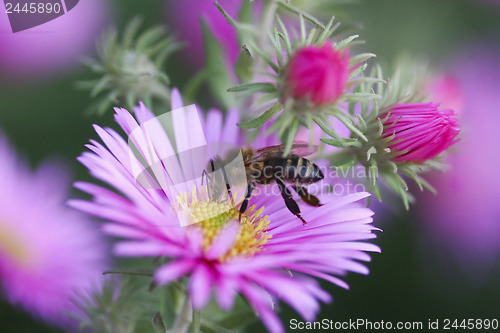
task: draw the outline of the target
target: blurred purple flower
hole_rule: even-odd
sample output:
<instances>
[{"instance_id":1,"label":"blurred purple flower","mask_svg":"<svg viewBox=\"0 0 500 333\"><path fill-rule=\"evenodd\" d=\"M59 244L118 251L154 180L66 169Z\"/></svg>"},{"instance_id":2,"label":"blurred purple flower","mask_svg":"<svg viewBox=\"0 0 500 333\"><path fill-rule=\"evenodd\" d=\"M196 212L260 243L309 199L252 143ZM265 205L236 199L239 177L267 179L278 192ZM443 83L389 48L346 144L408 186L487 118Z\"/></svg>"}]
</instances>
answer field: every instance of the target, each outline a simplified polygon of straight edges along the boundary
<instances>
[{"instance_id":1,"label":"blurred purple flower","mask_svg":"<svg viewBox=\"0 0 500 333\"><path fill-rule=\"evenodd\" d=\"M470 48L475 51L458 60L452 68L463 93L464 111L461 117L462 131L461 141L455 145L449 158L452 169L443 174L436 174L430 181L438 191L437 196L426 195L421 198L420 210L429 232L438 243L449 248L459 256L459 261L468 265L472 262L481 263L491 263L498 259L500 251L500 207L499 203L500 191L500 174L498 168L500 164L500 154L498 134L498 127L500 123L500 96L497 91L500 84L500 66L498 62L498 50L480 51L475 48Z\"/></svg>"},{"instance_id":2,"label":"blurred purple flower","mask_svg":"<svg viewBox=\"0 0 500 333\"><path fill-rule=\"evenodd\" d=\"M88 220L76 212L64 206L68 184L63 179L64 170L54 165L44 165L32 174L8 146L4 138L0 136L0 287L9 302L22 307L34 316L55 324L66 326L74 321L65 315L76 310L72 299L77 296L76 292L85 293L89 287L93 286L103 270L105 258L105 246Z\"/></svg>"},{"instance_id":3,"label":"blurred purple flower","mask_svg":"<svg viewBox=\"0 0 500 333\"><path fill-rule=\"evenodd\" d=\"M201 20L205 20L209 27L215 35L224 48L228 56L228 60L233 63L237 57L240 48L235 30L226 20L213 3L215 1L209 0L183 0L181 1L167 1L167 15L168 25L172 27L179 40L186 43L186 48L182 51L189 61L198 67L202 66L204 57L202 31ZM237 17L240 7L244 0L220 0L219 2L226 12L233 17Z\"/></svg>"},{"instance_id":4,"label":"blurred purple flower","mask_svg":"<svg viewBox=\"0 0 500 333\"><path fill-rule=\"evenodd\" d=\"M102 29L108 17L109 9L107 0L82 0L71 10L65 14L49 22L21 32L12 33L3 2L0 2L0 47L0 72L10 77L23 78L29 78L52 74L78 64L84 54L93 48L95 39Z\"/></svg>"},{"instance_id":5,"label":"blurred purple flower","mask_svg":"<svg viewBox=\"0 0 500 333\"><path fill-rule=\"evenodd\" d=\"M431 100L440 103L440 109L449 109L453 110L456 116L458 117L462 114L463 110L463 97L457 79L452 75L440 75L432 78L426 87Z\"/></svg>"}]
</instances>

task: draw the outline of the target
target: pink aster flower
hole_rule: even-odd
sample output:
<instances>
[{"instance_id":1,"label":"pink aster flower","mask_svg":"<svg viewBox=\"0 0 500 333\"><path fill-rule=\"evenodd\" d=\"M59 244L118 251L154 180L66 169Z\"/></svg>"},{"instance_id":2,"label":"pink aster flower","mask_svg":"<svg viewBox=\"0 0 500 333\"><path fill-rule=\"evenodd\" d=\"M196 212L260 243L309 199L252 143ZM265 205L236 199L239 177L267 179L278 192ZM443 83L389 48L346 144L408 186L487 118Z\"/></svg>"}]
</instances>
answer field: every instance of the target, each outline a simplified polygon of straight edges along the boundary
<instances>
[{"instance_id":1,"label":"pink aster flower","mask_svg":"<svg viewBox=\"0 0 500 333\"><path fill-rule=\"evenodd\" d=\"M365 241L375 237L371 223L373 213L360 202L368 193L360 193L339 197L329 194L320 195L323 207L310 207L299 203L304 218L309 222L305 225L287 210L279 193L252 196L248 210L238 219L238 209L228 200L209 200L206 189L194 180L171 182L180 175L188 175L198 162L198 153L180 155L174 159L165 158L175 152L195 150L213 141L243 144L242 136L236 124L239 120L238 110L230 110L224 122L221 112L213 110L199 123L196 108L188 107L182 112L175 111L183 105L178 92L173 90L172 117L176 146L171 142L153 113L142 105L135 110L138 121L126 110L117 108L115 118L122 128L154 177L146 176L140 181L136 178L138 161L127 142L111 129L95 127L105 146L93 140L88 147L92 152L85 152L79 160L88 167L93 176L114 188L118 193L90 183L77 183L77 187L93 196L93 201L72 201L72 206L107 220L104 228L109 234L123 238L115 247L115 253L121 256L164 256L170 260L155 271L154 279L159 285L167 284L182 277L189 277L188 290L193 307L199 309L205 307L213 292L218 303L224 310L231 310L237 293L245 296L271 332L284 332L283 327L273 309L273 299L280 299L289 304L308 321L314 320L319 308L319 301L328 302L332 299L311 277L320 278L345 288L349 286L338 277L350 271L367 274L367 268L357 261L370 261L367 251L379 251L378 247ZM186 213L183 217L197 222L182 228L178 212ZM166 179L169 185L175 182L175 186L161 186L161 179Z\"/></svg>"},{"instance_id":2,"label":"pink aster flower","mask_svg":"<svg viewBox=\"0 0 500 333\"><path fill-rule=\"evenodd\" d=\"M286 77L287 93L292 97L296 99L307 99L317 106L329 103L334 103L343 95L349 75L349 55L348 51L337 51L332 44L327 42L322 46L308 46L298 50L293 56L289 63Z\"/></svg>"},{"instance_id":3,"label":"pink aster flower","mask_svg":"<svg viewBox=\"0 0 500 333\"><path fill-rule=\"evenodd\" d=\"M45 165L32 174L24 164L16 158L15 153L8 147L4 138L0 137L0 208L0 287L8 301L23 308L34 316L55 324L66 326L73 322L65 314L76 310L72 298L94 284L104 268L105 254L104 244L89 221L78 213L64 206L67 184L60 176L65 171L54 165Z\"/></svg>"},{"instance_id":4,"label":"pink aster flower","mask_svg":"<svg viewBox=\"0 0 500 333\"><path fill-rule=\"evenodd\" d=\"M410 162L421 163L436 156L445 150L451 145L456 142L456 137L460 130L453 110L449 109L439 109L439 103L428 102L430 103L397 104L390 112L383 114L380 118L385 120L384 125L383 138L393 137L388 147L393 151L402 152L393 158L398 162Z\"/></svg>"}]
</instances>

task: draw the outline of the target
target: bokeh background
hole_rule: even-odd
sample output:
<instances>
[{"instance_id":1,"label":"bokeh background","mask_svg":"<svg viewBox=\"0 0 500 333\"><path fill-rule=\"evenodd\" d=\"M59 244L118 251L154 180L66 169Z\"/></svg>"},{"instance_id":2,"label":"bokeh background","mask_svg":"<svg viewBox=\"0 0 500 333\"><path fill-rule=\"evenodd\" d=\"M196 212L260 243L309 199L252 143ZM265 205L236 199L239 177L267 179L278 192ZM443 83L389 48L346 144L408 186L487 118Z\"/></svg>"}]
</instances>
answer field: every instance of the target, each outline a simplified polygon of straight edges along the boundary
<instances>
[{"instance_id":1,"label":"bokeh background","mask_svg":"<svg viewBox=\"0 0 500 333\"><path fill-rule=\"evenodd\" d=\"M326 0L318 3L323 15L333 15L341 21L351 22L366 43L360 49L378 54L376 59L385 67L404 53L426 57L434 68L453 77L462 91L464 108L460 121L463 128L460 141L453 149L450 157L451 169L447 174L435 174L430 177L440 193L436 196L426 193L418 196L418 203L408 212L382 206L375 216L375 224L384 230L375 241L382 249L382 254L373 255L369 276L350 275L345 278L351 287L349 291L323 284L334 296L334 304L323 306L317 320L327 318L338 322L361 318L373 321L420 321L426 324L429 319L500 318L500 183L498 134L500 116L500 1L446 0L376 0L338 1ZM187 10L180 5L181 0L162 1L158 0L80 0L81 16L58 22L63 28L46 25L39 27L23 40L13 41L2 11L0 26L0 130L33 167L50 158L64 162L73 173L73 179L89 180L88 171L74 160L84 149L83 145L96 136L91 128L93 123L114 127L111 112L101 116L84 113L91 103L88 92L75 89L75 82L94 77L79 61L86 55L92 55L97 37L112 25L122 29L133 17L142 16L144 28L164 24L196 48L196 36L187 36L184 30L197 25L196 18L201 10L214 12L209 0L182 0L187 3L206 2L202 5L192 5ZM46 326L0 300L0 332L58 332L57 328ZM182 87L202 62L196 55L191 58L179 55L171 58L165 66L174 86ZM300 317L286 306L281 313L286 327L290 319ZM249 332L263 331L263 327L258 322L248 328ZM174 16L186 17L182 27ZM305 1L297 1L297 5L311 6ZM225 23L215 19L214 25ZM44 38L49 45L39 43Z\"/></svg>"}]
</instances>

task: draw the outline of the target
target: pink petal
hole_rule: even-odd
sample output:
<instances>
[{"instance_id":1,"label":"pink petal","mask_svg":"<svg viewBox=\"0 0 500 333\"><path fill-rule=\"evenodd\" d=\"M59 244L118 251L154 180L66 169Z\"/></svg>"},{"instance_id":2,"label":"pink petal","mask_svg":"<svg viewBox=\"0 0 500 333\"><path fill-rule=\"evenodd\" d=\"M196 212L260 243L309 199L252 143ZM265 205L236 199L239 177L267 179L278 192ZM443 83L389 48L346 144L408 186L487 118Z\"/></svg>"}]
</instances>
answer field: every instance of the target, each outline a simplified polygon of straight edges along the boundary
<instances>
[{"instance_id":1,"label":"pink petal","mask_svg":"<svg viewBox=\"0 0 500 333\"><path fill-rule=\"evenodd\" d=\"M196 266L196 262L191 260L177 260L164 265L157 269L154 276L154 280L161 285L167 284L178 279L186 274L192 270Z\"/></svg>"},{"instance_id":2,"label":"pink petal","mask_svg":"<svg viewBox=\"0 0 500 333\"><path fill-rule=\"evenodd\" d=\"M207 304L210 299L211 291L214 278L213 274L209 268L204 264L200 264L192 274L190 280L188 287L193 308L197 309L201 309Z\"/></svg>"}]
</instances>

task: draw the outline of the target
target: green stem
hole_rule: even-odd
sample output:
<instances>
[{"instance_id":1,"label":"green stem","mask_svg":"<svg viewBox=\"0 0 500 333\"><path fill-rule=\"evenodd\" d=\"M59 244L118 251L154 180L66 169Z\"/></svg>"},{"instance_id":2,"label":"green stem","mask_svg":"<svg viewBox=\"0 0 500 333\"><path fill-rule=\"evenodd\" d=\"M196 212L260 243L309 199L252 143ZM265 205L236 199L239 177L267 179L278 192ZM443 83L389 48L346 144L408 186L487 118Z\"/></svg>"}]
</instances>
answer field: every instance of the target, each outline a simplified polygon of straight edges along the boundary
<instances>
[{"instance_id":1,"label":"green stem","mask_svg":"<svg viewBox=\"0 0 500 333\"><path fill-rule=\"evenodd\" d=\"M191 325L193 316L193 311L189 296L185 295L184 294L184 298L182 306L180 310L177 314L177 317L171 330L167 330L167 333L186 333Z\"/></svg>"},{"instance_id":2,"label":"green stem","mask_svg":"<svg viewBox=\"0 0 500 333\"><path fill-rule=\"evenodd\" d=\"M193 309L192 315L193 331L191 332L195 333L199 333L200 332L201 320L201 311L199 310L195 310Z\"/></svg>"}]
</instances>

